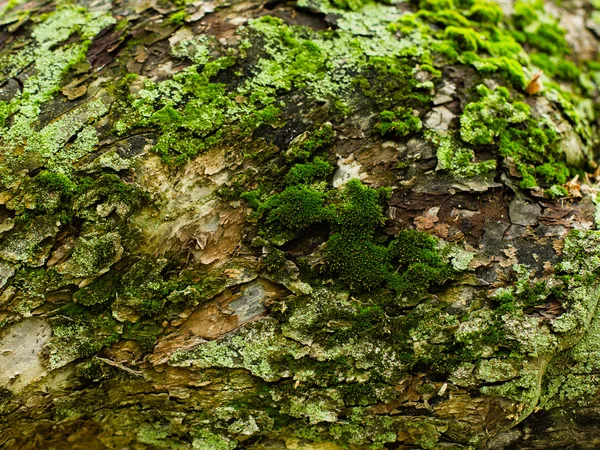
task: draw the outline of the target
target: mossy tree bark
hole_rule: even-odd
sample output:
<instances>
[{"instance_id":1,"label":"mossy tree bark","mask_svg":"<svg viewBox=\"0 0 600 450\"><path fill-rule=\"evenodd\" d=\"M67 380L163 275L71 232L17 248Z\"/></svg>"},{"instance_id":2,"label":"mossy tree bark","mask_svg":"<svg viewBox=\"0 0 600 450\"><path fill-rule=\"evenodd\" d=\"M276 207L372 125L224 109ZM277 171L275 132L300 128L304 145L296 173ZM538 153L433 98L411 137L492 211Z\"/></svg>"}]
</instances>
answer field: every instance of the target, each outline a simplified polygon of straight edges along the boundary
<instances>
[{"instance_id":1,"label":"mossy tree bark","mask_svg":"<svg viewBox=\"0 0 600 450\"><path fill-rule=\"evenodd\" d=\"M600 4L584 1L424 0L420 1L312 0L256 2L252 0L42 1L11 0L0 6L0 445L8 449L152 449L525 448L597 448L600 353L600 216L597 210Z\"/></svg>"}]
</instances>

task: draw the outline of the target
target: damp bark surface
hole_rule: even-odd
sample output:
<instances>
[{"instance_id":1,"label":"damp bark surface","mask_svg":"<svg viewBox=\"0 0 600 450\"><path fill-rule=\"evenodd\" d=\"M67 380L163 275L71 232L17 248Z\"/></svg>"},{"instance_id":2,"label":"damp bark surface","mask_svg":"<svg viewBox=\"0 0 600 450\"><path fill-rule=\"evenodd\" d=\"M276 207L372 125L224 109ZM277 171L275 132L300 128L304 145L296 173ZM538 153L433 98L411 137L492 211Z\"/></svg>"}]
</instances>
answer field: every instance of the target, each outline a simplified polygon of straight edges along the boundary
<instances>
[{"instance_id":1,"label":"damp bark surface","mask_svg":"<svg viewBox=\"0 0 600 450\"><path fill-rule=\"evenodd\" d=\"M0 1L0 447L8 449L312 449L591 449L600 447L600 213L598 209L600 86L600 5L597 1L461 0L384 1L350 0L251 1L246 0L44 1Z\"/></svg>"}]
</instances>

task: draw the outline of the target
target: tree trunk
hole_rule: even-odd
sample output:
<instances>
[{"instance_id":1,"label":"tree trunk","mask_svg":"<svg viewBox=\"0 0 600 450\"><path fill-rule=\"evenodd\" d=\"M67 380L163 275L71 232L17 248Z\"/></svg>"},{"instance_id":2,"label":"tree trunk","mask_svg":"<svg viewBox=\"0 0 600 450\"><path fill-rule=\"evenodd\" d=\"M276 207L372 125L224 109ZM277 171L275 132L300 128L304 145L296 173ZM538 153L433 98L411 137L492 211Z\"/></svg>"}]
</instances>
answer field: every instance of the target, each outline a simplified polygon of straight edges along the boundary
<instances>
[{"instance_id":1,"label":"tree trunk","mask_svg":"<svg viewBox=\"0 0 600 450\"><path fill-rule=\"evenodd\" d=\"M395 1L331 0L266 1L114 0L67 2L10 0L0 5L0 445L8 449L439 449L599 448L600 241L595 148L598 143L600 6L593 2L450 0Z\"/></svg>"}]
</instances>

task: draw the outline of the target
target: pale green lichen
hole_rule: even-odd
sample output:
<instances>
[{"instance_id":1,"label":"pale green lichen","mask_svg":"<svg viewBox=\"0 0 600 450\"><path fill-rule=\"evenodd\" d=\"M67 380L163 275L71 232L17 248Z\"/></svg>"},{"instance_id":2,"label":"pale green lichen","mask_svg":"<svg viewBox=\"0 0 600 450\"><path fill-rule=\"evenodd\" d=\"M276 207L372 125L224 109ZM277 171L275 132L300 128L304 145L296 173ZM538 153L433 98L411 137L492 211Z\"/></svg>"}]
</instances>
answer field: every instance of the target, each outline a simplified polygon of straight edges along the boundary
<instances>
[{"instance_id":1,"label":"pale green lichen","mask_svg":"<svg viewBox=\"0 0 600 450\"><path fill-rule=\"evenodd\" d=\"M206 430L200 430L196 435L192 443L192 448L195 450L232 450L236 448L238 443L225 437L211 432Z\"/></svg>"},{"instance_id":2,"label":"pale green lichen","mask_svg":"<svg viewBox=\"0 0 600 450\"><path fill-rule=\"evenodd\" d=\"M216 367L244 368L267 381L275 381L288 374L288 369L280 363L286 357L298 358L304 356L308 350L294 341L289 340L280 335L273 320L264 320L247 327L239 333L231 337L216 341L211 341L201 345L190 351L176 352L171 359L170 364L184 367L191 366L199 368Z\"/></svg>"},{"instance_id":3,"label":"pale green lichen","mask_svg":"<svg viewBox=\"0 0 600 450\"><path fill-rule=\"evenodd\" d=\"M8 157L1 166L3 183L8 186L16 180L15 175L11 173L13 167L18 166L25 156L18 157L16 149L23 145L29 153L36 152L40 158L52 158L67 142L70 138L83 128L85 122L93 118L97 118L107 113L108 107L106 100L98 99L88 103L87 107L67 113L63 118L49 124L40 131L35 131L35 125L41 111L41 105L51 99L59 89L64 75L70 67L84 60L87 49L91 43L90 39L102 29L114 23L116 19L105 13L89 13L83 8L70 5L64 5L50 14L33 29L32 36L37 44L25 48L11 56L17 63L8 63L9 67L14 66L16 70L32 62L34 69L32 75L24 79L22 92L13 97L9 104L9 114L3 114L3 122L12 114L12 126L0 128L0 135L3 139L2 149ZM61 46L56 45L76 34L80 37L80 41ZM91 151L91 146L96 145L88 139L86 151ZM71 164L73 159L67 158ZM58 161L54 166L61 165Z\"/></svg>"},{"instance_id":4,"label":"pale green lichen","mask_svg":"<svg viewBox=\"0 0 600 450\"><path fill-rule=\"evenodd\" d=\"M210 38L203 36L195 36L191 37L186 37L170 47L174 56L181 58L187 58L196 64L201 65L206 64L209 60L210 49L208 44L211 42Z\"/></svg>"},{"instance_id":5,"label":"pale green lichen","mask_svg":"<svg viewBox=\"0 0 600 450\"><path fill-rule=\"evenodd\" d=\"M58 272L75 278L85 278L93 276L97 276L108 271L113 264L119 260L123 251L121 244L121 237L116 231L98 236L83 236L78 239L71 257L57 268Z\"/></svg>"}]
</instances>

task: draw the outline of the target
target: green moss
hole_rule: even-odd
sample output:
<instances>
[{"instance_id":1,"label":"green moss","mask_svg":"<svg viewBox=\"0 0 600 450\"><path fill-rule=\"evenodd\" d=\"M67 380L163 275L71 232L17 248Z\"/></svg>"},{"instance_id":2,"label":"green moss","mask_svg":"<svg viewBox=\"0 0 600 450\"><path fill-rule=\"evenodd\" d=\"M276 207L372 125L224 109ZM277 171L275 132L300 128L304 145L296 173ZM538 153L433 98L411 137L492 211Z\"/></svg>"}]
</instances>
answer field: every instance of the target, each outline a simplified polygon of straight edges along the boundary
<instances>
[{"instance_id":1,"label":"green moss","mask_svg":"<svg viewBox=\"0 0 600 450\"><path fill-rule=\"evenodd\" d=\"M325 194L306 186L289 186L282 193L271 196L256 209L256 216L265 218L266 229L263 233L275 242L281 243L292 238L299 232L314 224L328 220L330 212L324 206Z\"/></svg>"},{"instance_id":2,"label":"green moss","mask_svg":"<svg viewBox=\"0 0 600 450\"><path fill-rule=\"evenodd\" d=\"M538 185L538 178L549 184L564 184L571 173L565 162L565 155L556 147L551 145L557 140L557 134L552 124L545 118L535 119L530 117L528 106L521 102L512 100L507 89L498 87L493 93L483 86L478 86L478 91L482 98L477 102L469 103L461 116L461 126L460 133L463 141L476 145L488 145L495 144L498 137L499 151L500 156L511 159L522 176L521 188L532 188ZM446 161L457 166L458 162L453 163L451 157L456 154L441 148L445 151L438 150L439 168L446 168ZM468 151L464 151L457 156L469 157Z\"/></svg>"},{"instance_id":3,"label":"green moss","mask_svg":"<svg viewBox=\"0 0 600 450\"><path fill-rule=\"evenodd\" d=\"M477 86L478 93L482 97L480 101L471 103L466 106L461 117L461 127L460 131L462 140L468 143L479 145L493 144L495 137L499 136L508 126L526 121L530 113L529 107L525 104L521 102L511 102L509 93L507 89L501 87L492 92L482 85Z\"/></svg>"},{"instance_id":4,"label":"green moss","mask_svg":"<svg viewBox=\"0 0 600 450\"><path fill-rule=\"evenodd\" d=\"M418 69L408 58L382 57L373 57L370 62L371 67L361 76L354 79L354 83L359 86L363 93L374 101L380 112L379 122L376 126L376 131L382 134L395 133L402 136L419 130L421 126L420 120L412 114L413 108L430 101L430 96L426 89L433 87L431 82L419 83L413 75ZM424 64L420 69L424 70L429 68L431 72L437 73L429 63L429 57L422 57ZM396 28L390 27L391 31Z\"/></svg>"},{"instance_id":5,"label":"green moss","mask_svg":"<svg viewBox=\"0 0 600 450\"><path fill-rule=\"evenodd\" d=\"M464 28L452 26L448 26L445 30L444 38L448 39L454 43L459 50L464 51L469 51L476 52L479 47L479 37L477 33L470 28Z\"/></svg>"},{"instance_id":6,"label":"green moss","mask_svg":"<svg viewBox=\"0 0 600 450\"><path fill-rule=\"evenodd\" d=\"M516 36L528 44L551 55L561 55L569 53L569 48L565 39L566 31L560 27L556 19L548 15L544 14L544 6L543 1L537 0L533 1L518 1L515 3L512 18L513 23L518 32Z\"/></svg>"},{"instance_id":7,"label":"green moss","mask_svg":"<svg viewBox=\"0 0 600 450\"><path fill-rule=\"evenodd\" d=\"M104 347L118 341L118 337L121 330L120 326L108 312L91 311L74 304L69 304L62 308L61 313L51 319L53 337L47 346L49 353L49 364L52 369L59 368L73 361L94 355Z\"/></svg>"},{"instance_id":8,"label":"green moss","mask_svg":"<svg viewBox=\"0 0 600 450\"><path fill-rule=\"evenodd\" d=\"M333 172L333 166L326 161L319 157L316 157L312 162L303 164L297 164L290 168L284 179L285 183L288 185L297 185L304 184L309 185L318 180L326 178Z\"/></svg>"},{"instance_id":9,"label":"green moss","mask_svg":"<svg viewBox=\"0 0 600 450\"><path fill-rule=\"evenodd\" d=\"M538 374L534 371L523 370L523 374L516 379L508 381L499 385L493 386L485 386L481 388L482 394L504 397L523 404L515 420L519 421L528 416L534 409L539 399L541 391L541 384Z\"/></svg>"},{"instance_id":10,"label":"green moss","mask_svg":"<svg viewBox=\"0 0 600 450\"><path fill-rule=\"evenodd\" d=\"M523 49L511 31L496 25L502 20L502 13L498 5L492 2L482 1L468 2L456 5L451 2L424 2L415 17L434 26L430 27L419 24L411 24L411 28L416 28L432 37L420 45L428 52L444 55L451 62L457 61L471 66L483 74L499 73L515 86L521 88L526 87L527 81L522 66L528 65L528 59ZM399 27L408 33L407 16L398 21L403 24Z\"/></svg>"},{"instance_id":11,"label":"green moss","mask_svg":"<svg viewBox=\"0 0 600 450\"><path fill-rule=\"evenodd\" d=\"M147 193L136 185L124 182L121 178L113 174L104 174L95 180L87 179L82 179L78 189L85 191L82 194L77 200L76 207L82 210L89 208L93 205L100 203L105 204L109 212L115 211L118 216L126 218L130 212L148 201L149 197ZM86 211L82 211L79 215L84 217L89 216L90 212Z\"/></svg>"},{"instance_id":12,"label":"green moss","mask_svg":"<svg viewBox=\"0 0 600 450\"><path fill-rule=\"evenodd\" d=\"M420 421L412 420L406 422L403 427L406 431L414 440L415 444L424 449L435 449L438 445L440 439L443 432L447 430L447 426L443 421L433 420L422 420Z\"/></svg>"},{"instance_id":13,"label":"green moss","mask_svg":"<svg viewBox=\"0 0 600 450\"><path fill-rule=\"evenodd\" d=\"M277 249L271 249L263 259L262 264L267 272L275 272L282 267L286 260L285 253Z\"/></svg>"},{"instance_id":14,"label":"green moss","mask_svg":"<svg viewBox=\"0 0 600 450\"><path fill-rule=\"evenodd\" d=\"M76 292L73 297L74 301L86 306L91 306L105 304L112 300L116 293L118 280L113 274L106 274Z\"/></svg>"},{"instance_id":15,"label":"green moss","mask_svg":"<svg viewBox=\"0 0 600 450\"><path fill-rule=\"evenodd\" d=\"M76 372L77 376L94 382L98 382L112 378L117 375L117 370L114 368L95 358L78 364L76 368Z\"/></svg>"},{"instance_id":16,"label":"green moss","mask_svg":"<svg viewBox=\"0 0 600 450\"><path fill-rule=\"evenodd\" d=\"M236 442L225 437L207 430L199 430L196 434L191 446L195 450L234 450L237 446Z\"/></svg>"},{"instance_id":17,"label":"green moss","mask_svg":"<svg viewBox=\"0 0 600 450\"><path fill-rule=\"evenodd\" d=\"M443 259L439 252L437 239L427 234L413 230L404 230L390 243L389 250L392 260L398 262L397 270L391 278L390 284L398 294L405 296L421 295L434 283L441 284L454 276L454 271L447 261Z\"/></svg>"},{"instance_id":18,"label":"green moss","mask_svg":"<svg viewBox=\"0 0 600 450\"><path fill-rule=\"evenodd\" d=\"M157 316L164 306L166 302L165 296L161 293L163 281L160 274L166 263L165 259L155 260L142 256L136 261L132 263L130 268L122 277L119 285L116 306L130 308L142 315Z\"/></svg>"},{"instance_id":19,"label":"green moss","mask_svg":"<svg viewBox=\"0 0 600 450\"><path fill-rule=\"evenodd\" d=\"M41 172L36 176L36 180L43 188L51 190L67 196L74 194L77 188L76 184L67 176L61 173L50 172L46 170Z\"/></svg>"},{"instance_id":20,"label":"green moss","mask_svg":"<svg viewBox=\"0 0 600 450\"><path fill-rule=\"evenodd\" d=\"M422 127L422 124L419 118L414 115L411 110L400 108L395 111L384 111L380 113L380 121L375 126L375 131L380 133L383 136L391 134L401 137L420 131Z\"/></svg>"},{"instance_id":21,"label":"green moss","mask_svg":"<svg viewBox=\"0 0 600 450\"><path fill-rule=\"evenodd\" d=\"M580 69L572 62L561 57L553 57L543 53L532 53L530 56L532 63L544 71L547 76L566 81L578 82L582 73Z\"/></svg>"},{"instance_id":22,"label":"green moss","mask_svg":"<svg viewBox=\"0 0 600 450\"><path fill-rule=\"evenodd\" d=\"M546 183L550 184L554 183L563 184L567 181L570 175L570 171L565 165L564 163L558 163L545 163L535 168L536 174L543 179Z\"/></svg>"},{"instance_id":23,"label":"green moss","mask_svg":"<svg viewBox=\"0 0 600 450\"><path fill-rule=\"evenodd\" d=\"M3 139L2 149L7 158L1 166L6 169L13 166L20 151L15 151L25 145L26 152L38 154L45 158L57 158L56 154L84 125L89 116L98 117L107 113L107 106L100 100L92 101L88 110L84 105L81 110L66 115L38 131L33 131L41 110L41 105L51 99L60 88L64 75L77 63L85 61L85 55L93 37L103 28L115 22L111 16L103 13L91 13L80 7L65 4L59 6L54 12L34 18L36 23L31 34L35 44L32 49L24 49L11 56L12 62L7 62L8 76L14 76L26 66L31 65L30 75L23 82L22 92L16 95L9 104L3 103L0 114L0 122L4 122L12 116L11 126L0 129L0 134ZM78 39L68 40L73 36L78 36ZM11 67L14 67L15 73L11 74Z\"/></svg>"},{"instance_id":24,"label":"green moss","mask_svg":"<svg viewBox=\"0 0 600 450\"><path fill-rule=\"evenodd\" d=\"M187 16L186 12L182 10L174 13L169 16L169 22L174 25L179 25L183 24Z\"/></svg>"},{"instance_id":25,"label":"green moss","mask_svg":"<svg viewBox=\"0 0 600 450\"><path fill-rule=\"evenodd\" d=\"M310 132L304 133L300 135L291 142L285 156L289 161L300 160L307 160L316 152L332 144L335 139L335 133L331 124L329 123L325 123L318 128Z\"/></svg>"},{"instance_id":26,"label":"green moss","mask_svg":"<svg viewBox=\"0 0 600 450\"><path fill-rule=\"evenodd\" d=\"M353 289L371 289L380 285L385 281L389 274L389 266L390 262L388 253L385 247L377 245L364 238L356 238L349 240L342 233L336 233L331 236L327 242L326 261L329 269L338 274L341 280Z\"/></svg>"},{"instance_id":27,"label":"green moss","mask_svg":"<svg viewBox=\"0 0 600 450\"><path fill-rule=\"evenodd\" d=\"M426 134L426 139L430 142L435 145L437 149L436 154L438 162L436 170L445 170L458 179L476 177L474 176L484 175L496 169L496 160L490 160L478 162L473 162L475 154L472 149L466 148L452 137L430 132Z\"/></svg>"},{"instance_id":28,"label":"green moss","mask_svg":"<svg viewBox=\"0 0 600 450\"><path fill-rule=\"evenodd\" d=\"M477 22L493 24L494 25L498 24L503 18L503 14L502 10L498 4L492 1L483 1L479 2L475 2L468 12L468 17L472 20Z\"/></svg>"},{"instance_id":29,"label":"green moss","mask_svg":"<svg viewBox=\"0 0 600 450\"><path fill-rule=\"evenodd\" d=\"M143 423L137 431L137 440L143 444L150 445L155 448L161 448L177 450L181 450L189 448L189 443L180 441L177 437L171 436L170 425L158 423Z\"/></svg>"},{"instance_id":30,"label":"green moss","mask_svg":"<svg viewBox=\"0 0 600 450\"><path fill-rule=\"evenodd\" d=\"M556 141L557 135L553 127L542 121L538 122L530 118L526 123L528 128L522 129L511 128L502 133L500 140L499 152L502 157L511 157L523 178L520 187L527 188L536 187L536 165L541 163L545 166L541 169L541 175L549 182L562 179L568 171L564 166L564 155L550 147L550 151L548 151L550 145Z\"/></svg>"},{"instance_id":31,"label":"green moss","mask_svg":"<svg viewBox=\"0 0 600 450\"><path fill-rule=\"evenodd\" d=\"M389 257L386 249L372 242L375 231L384 221L380 203L381 193L365 186L357 180L350 180L345 187L342 196L343 202L336 207L334 222L339 228L339 232L333 234L328 240L325 257L329 269L339 274L340 278L352 288L357 289L369 289L381 284L385 279L389 269Z\"/></svg>"},{"instance_id":32,"label":"green moss","mask_svg":"<svg viewBox=\"0 0 600 450\"><path fill-rule=\"evenodd\" d=\"M551 198L569 197L568 196L568 192L564 187L557 185L552 185L550 188L545 191L547 195Z\"/></svg>"},{"instance_id":33,"label":"green moss","mask_svg":"<svg viewBox=\"0 0 600 450\"><path fill-rule=\"evenodd\" d=\"M362 446L370 444L371 448L381 448L384 444L396 441L398 426L390 417L373 416L366 414L362 408L352 408L351 413L346 420L341 420L330 427L329 432L336 442L353 445L357 445Z\"/></svg>"},{"instance_id":34,"label":"green moss","mask_svg":"<svg viewBox=\"0 0 600 450\"><path fill-rule=\"evenodd\" d=\"M93 277L105 272L119 259L123 249L121 246L121 239L119 233L113 232L98 236L82 236L77 240L73 253L67 262L58 269L59 273L71 276L77 278Z\"/></svg>"}]
</instances>

